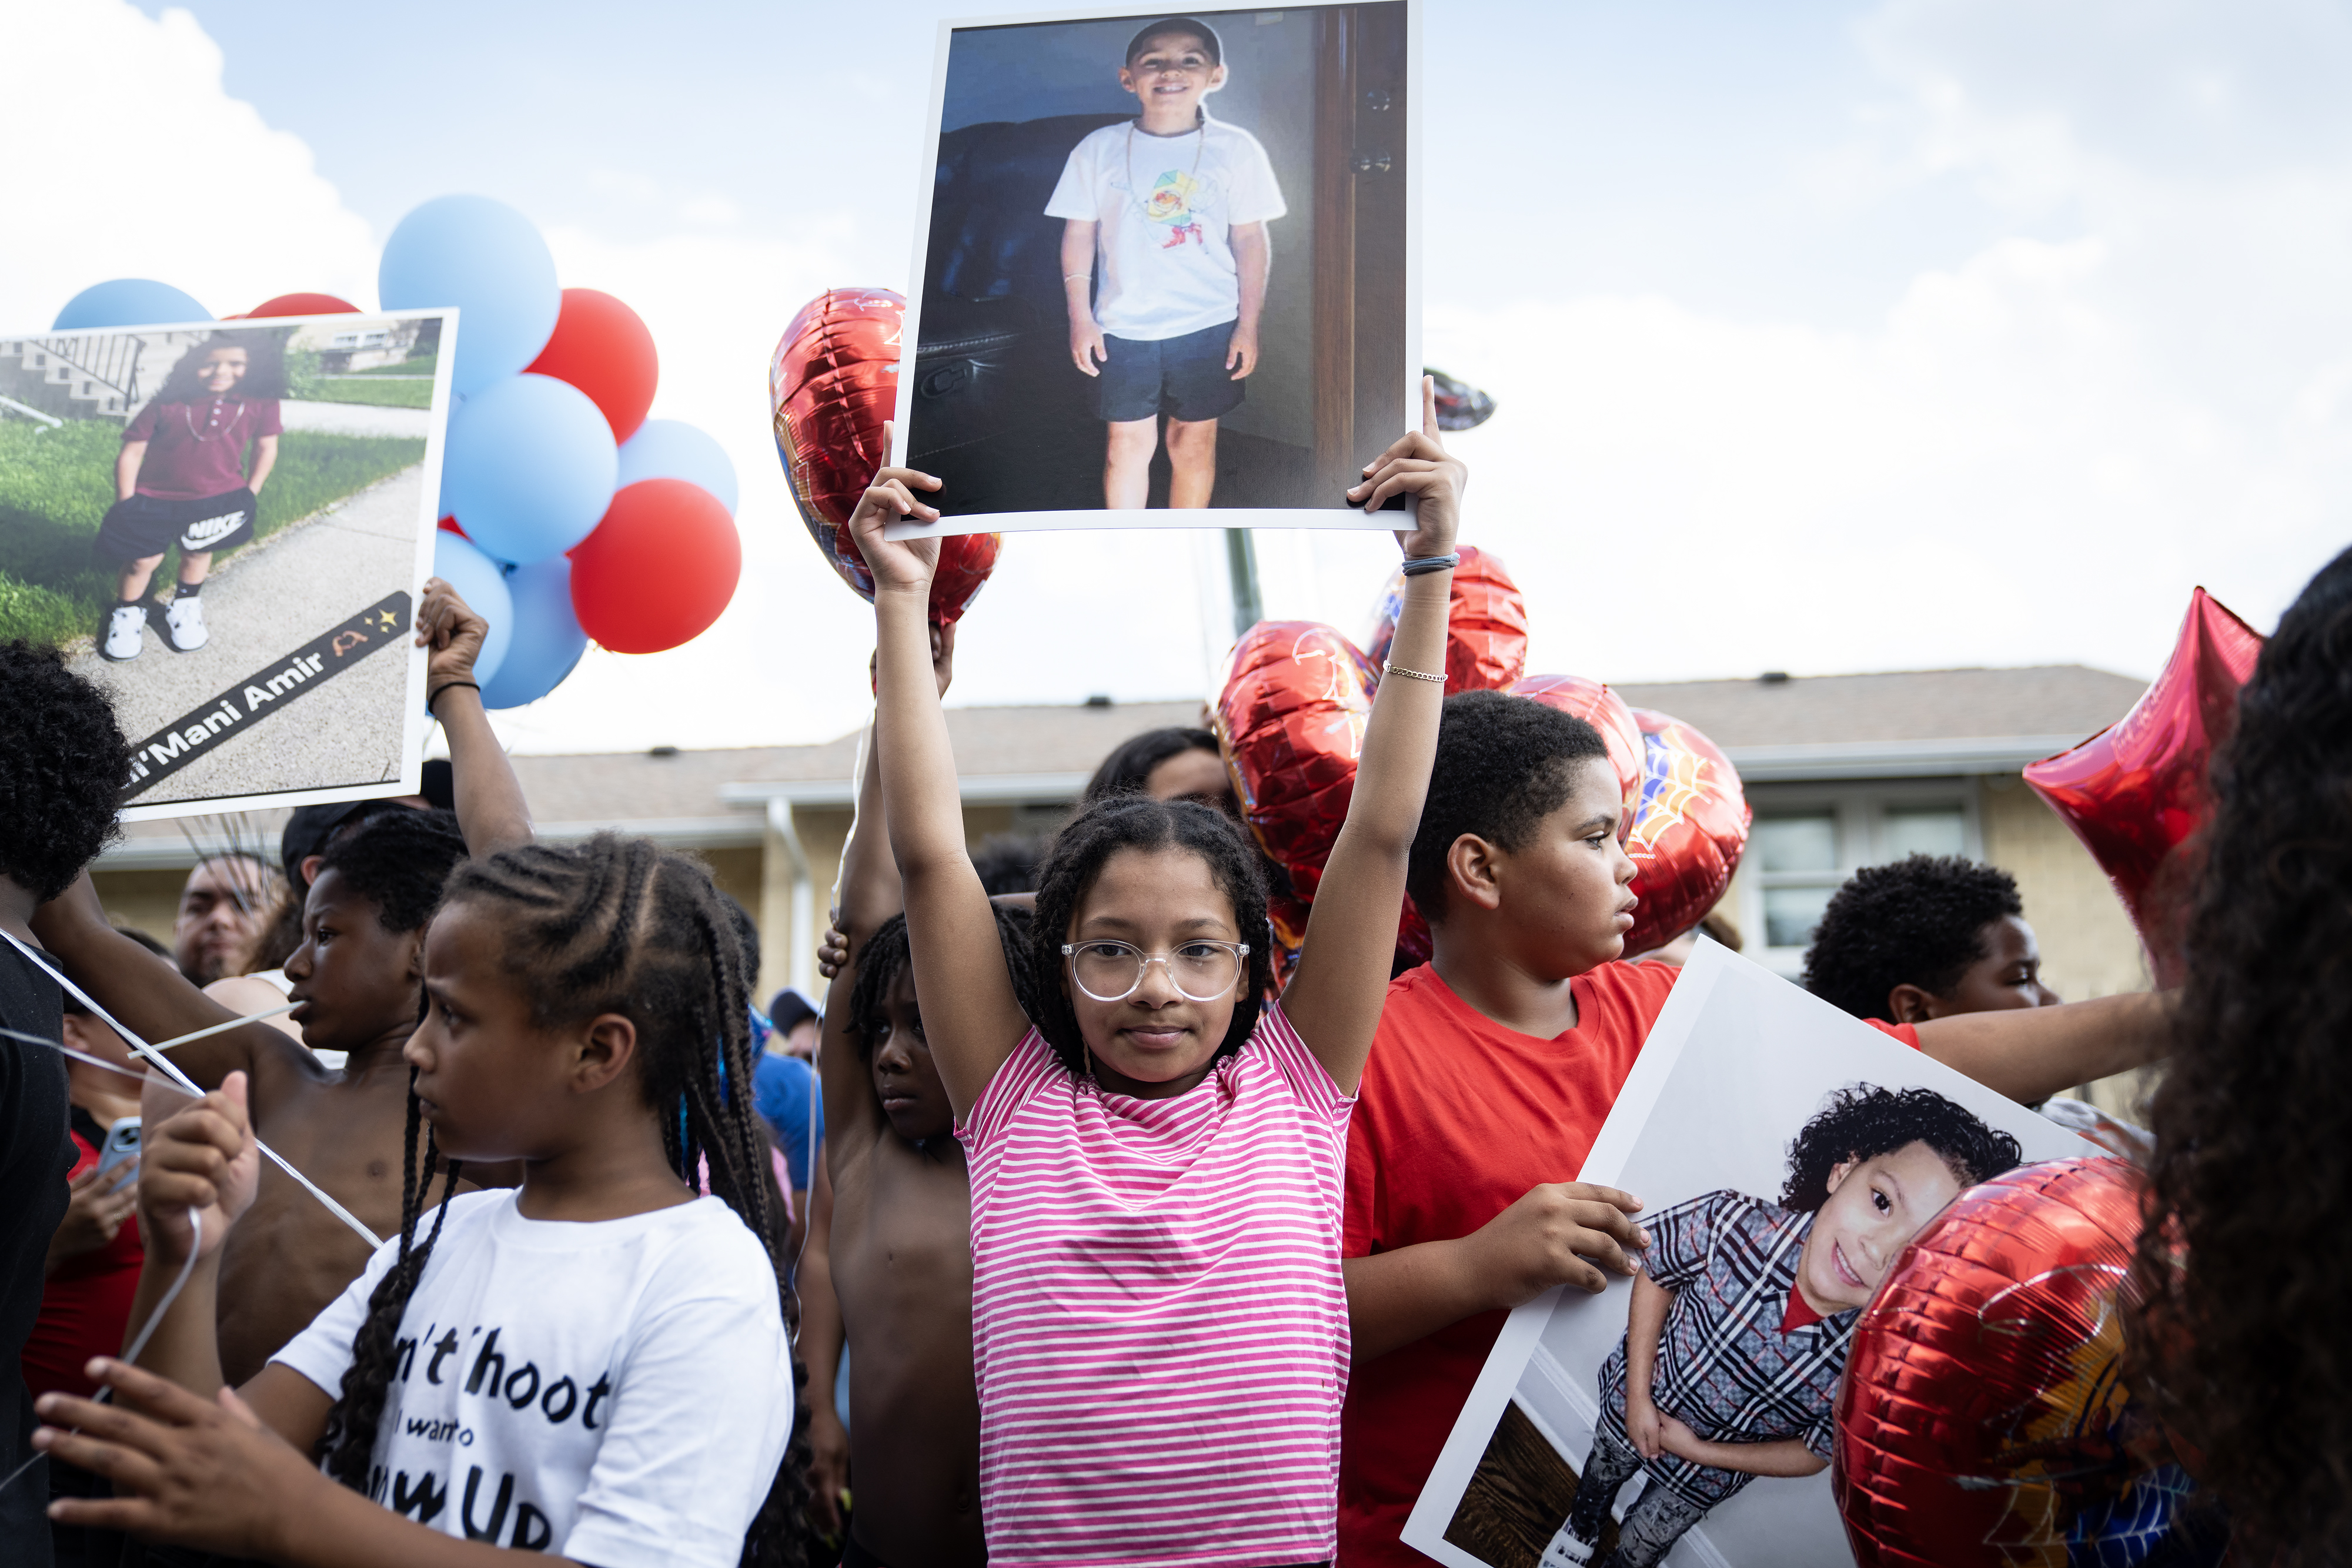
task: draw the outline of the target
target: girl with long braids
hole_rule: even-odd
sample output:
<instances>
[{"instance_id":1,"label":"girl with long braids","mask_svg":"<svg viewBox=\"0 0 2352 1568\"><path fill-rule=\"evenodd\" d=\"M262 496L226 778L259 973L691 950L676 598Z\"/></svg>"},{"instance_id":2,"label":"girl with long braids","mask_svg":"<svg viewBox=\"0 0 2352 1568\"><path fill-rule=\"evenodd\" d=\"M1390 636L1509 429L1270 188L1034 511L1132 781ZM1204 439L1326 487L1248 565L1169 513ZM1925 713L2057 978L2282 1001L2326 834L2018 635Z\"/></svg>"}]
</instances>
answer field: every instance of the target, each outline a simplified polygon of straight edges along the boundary
<instances>
[{"instance_id":1,"label":"girl with long braids","mask_svg":"<svg viewBox=\"0 0 2352 1568\"><path fill-rule=\"evenodd\" d=\"M1093 803L1059 834L1040 873L1024 1008L963 838L957 774L929 658L926 612L937 544L885 538L887 522L940 515L915 497L940 482L906 469L884 468L850 522L875 578L878 646L877 755L926 1034L966 1153L970 1184L982 1512L990 1559L1026 1564L1181 1562L1202 1568L1326 1562L1334 1554L1339 1420L1350 1353L1339 1250L1347 1122L1386 992L1410 848L1436 742L1444 627L1463 467L1444 452L1424 382L1424 426L1368 465L1349 500L1375 512L1395 495L1419 501L1403 544L1408 584L1391 664L1365 731L1349 816L1329 859L1295 976L1277 1005L1268 1005L1268 929L1255 853L1232 820L1197 802L1121 794Z\"/></svg>"},{"instance_id":2,"label":"girl with long braids","mask_svg":"<svg viewBox=\"0 0 2352 1568\"><path fill-rule=\"evenodd\" d=\"M2352 550L2322 568L2284 614L2240 695L2234 733L2212 763L2215 813L2203 842L2204 867L2187 932L2177 1051L2150 1109L2156 1145L2136 1270L2145 1388L2232 1522L2231 1561L2283 1568L2344 1564L2352 1555L2352 1361L2340 1316L2352 1294L2352 1253L2332 1240L2352 1177Z\"/></svg>"},{"instance_id":3,"label":"girl with long braids","mask_svg":"<svg viewBox=\"0 0 2352 1568\"><path fill-rule=\"evenodd\" d=\"M143 1322L193 1249L196 1261L137 1369L108 1359L91 1364L113 1404L57 1398L43 1405L42 1447L112 1479L116 1499L70 1504L57 1518L287 1564L456 1568L524 1551L604 1568L803 1568L805 1448L793 1445L797 1378L788 1346L783 1208L753 1115L747 978L728 916L706 872L646 841L604 834L575 848L530 844L457 869L425 941L425 1016L407 1045L411 1117L430 1134L406 1172L401 1228L350 1289L238 1391L223 1385L213 1328L219 1240L253 1200L257 1169L242 1074L149 1133L140 1197L149 1264L132 1315ZM451 1194L468 1164L520 1160L520 1188ZM705 1161L711 1196L695 1196Z\"/></svg>"}]
</instances>

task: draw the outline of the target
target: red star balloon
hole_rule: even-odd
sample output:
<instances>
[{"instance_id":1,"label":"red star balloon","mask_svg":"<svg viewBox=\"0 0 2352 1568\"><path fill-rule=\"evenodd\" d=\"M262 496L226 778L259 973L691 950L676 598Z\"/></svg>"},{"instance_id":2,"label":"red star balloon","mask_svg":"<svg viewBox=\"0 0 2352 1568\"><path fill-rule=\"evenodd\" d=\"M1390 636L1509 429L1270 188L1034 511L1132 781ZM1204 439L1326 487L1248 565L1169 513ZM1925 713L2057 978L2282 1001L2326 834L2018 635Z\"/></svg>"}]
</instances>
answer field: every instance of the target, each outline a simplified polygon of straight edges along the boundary
<instances>
[{"instance_id":1,"label":"red star balloon","mask_svg":"<svg viewBox=\"0 0 2352 1568\"><path fill-rule=\"evenodd\" d=\"M881 288L830 289L803 308L788 326L772 358L769 379L774 438L802 518L828 562L862 598L873 599L873 578L846 529L847 521L875 474L888 461L883 429L895 411L904 312L903 297ZM942 623L959 621L992 570L1002 550L1002 535L991 533L943 537L930 599L930 618Z\"/></svg>"},{"instance_id":2,"label":"red star balloon","mask_svg":"<svg viewBox=\"0 0 2352 1568\"><path fill-rule=\"evenodd\" d=\"M2183 976L2180 939L2199 863L2195 835L2212 814L2207 779L2211 755L2233 730L2239 690L2252 674L2264 639L2198 588L2172 653L2155 683L2121 720L2070 751L2026 768L2023 777L2076 835L2114 884L2142 938L2158 987L2177 986Z\"/></svg>"},{"instance_id":3,"label":"red star balloon","mask_svg":"<svg viewBox=\"0 0 2352 1568\"><path fill-rule=\"evenodd\" d=\"M2121 1302L2140 1221L2140 1180L2134 1167L2109 1158L2083 1158L2024 1166L1965 1192L1908 1243L1855 1325L1837 1399L1832 1490L1861 1568L2009 1568L2011 1564L2138 1563L2155 1559L2192 1568L2215 1562L2221 1546L2182 1517L2192 1483L2161 1427L2124 1382Z\"/></svg>"},{"instance_id":4,"label":"red star balloon","mask_svg":"<svg viewBox=\"0 0 2352 1568\"><path fill-rule=\"evenodd\" d=\"M1528 653L1528 629L1523 596L1499 559L1491 553L1465 545L1458 549L1460 563L1454 572L1449 601L1444 666L1446 693L1508 687L1524 674ZM1376 667L1388 662L1406 580L1401 570L1391 575L1375 606L1368 655Z\"/></svg>"}]
</instances>

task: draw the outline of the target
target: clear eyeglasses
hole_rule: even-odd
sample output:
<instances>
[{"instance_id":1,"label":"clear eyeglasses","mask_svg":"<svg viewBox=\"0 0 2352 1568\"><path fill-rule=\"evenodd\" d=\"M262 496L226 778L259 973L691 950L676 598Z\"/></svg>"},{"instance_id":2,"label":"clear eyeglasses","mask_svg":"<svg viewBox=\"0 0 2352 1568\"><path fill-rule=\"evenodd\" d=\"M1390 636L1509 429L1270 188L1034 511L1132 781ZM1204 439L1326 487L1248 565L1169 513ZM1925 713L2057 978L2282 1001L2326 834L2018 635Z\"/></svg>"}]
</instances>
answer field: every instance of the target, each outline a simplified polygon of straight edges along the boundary
<instances>
[{"instance_id":1,"label":"clear eyeglasses","mask_svg":"<svg viewBox=\"0 0 2352 1568\"><path fill-rule=\"evenodd\" d=\"M1140 988L1150 964L1161 963L1176 990L1188 1000L1203 1003L1217 1000L1233 989L1241 978L1244 960L1251 950L1248 944L1205 940L1185 942L1170 953L1148 955L1135 946L1122 941L1100 939L1061 946L1076 984L1089 997L1107 1003L1123 1000Z\"/></svg>"}]
</instances>

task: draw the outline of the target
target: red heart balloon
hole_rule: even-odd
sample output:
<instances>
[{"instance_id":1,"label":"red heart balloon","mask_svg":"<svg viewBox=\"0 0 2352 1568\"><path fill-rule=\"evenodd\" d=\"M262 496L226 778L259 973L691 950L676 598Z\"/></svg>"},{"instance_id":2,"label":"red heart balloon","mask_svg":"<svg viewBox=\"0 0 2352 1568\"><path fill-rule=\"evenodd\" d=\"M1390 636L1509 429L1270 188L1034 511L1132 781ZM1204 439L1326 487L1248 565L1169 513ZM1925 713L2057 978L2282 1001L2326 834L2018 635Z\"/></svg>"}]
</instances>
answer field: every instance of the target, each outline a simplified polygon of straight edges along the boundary
<instances>
[{"instance_id":1,"label":"red heart balloon","mask_svg":"<svg viewBox=\"0 0 2352 1568\"><path fill-rule=\"evenodd\" d=\"M2196 835L2213 811L2206 779L2211 756L2234 728L2239 690L2251 675L2264 640L2200 588L2196 590L2173 652L2157 680L2120 721L2078 747L2024 768L2024 778L2075 834L2112 882L2143 940L2158 987L2178 986L2185 973L2180 941L2200 860Z\"/></svg>"},{"instance_id":2,"label":"red heart balloon","mask_svg":"<svg viewBox=\"0 0 2352 1568\"><path fill-rule=\"evenodd\" d=\"M1345 818L1379 673L1370 661L1335 628L1311 622L1260 622L1244 633L1226 657L1213 722L1246 821L1267 855L1288 873L1300 903L1311 903L1325 862Z\"/></svg>"},{"instance_id":3,"label":"red heart balloon","mask_svg":"<svg viewBox=\"0 0 2352 1568\"><path fill-rule=\"evenodd\" d=\"M894 413L902 350L904 298L887 288L846 288L827 290L793 317L772 355L769 377L773 434L801 517L828 563L861 598L873 599L873 578L846 529L847 521L876 473L889 461L883 429ZM958 622L993 570L1002 551L1002 535L991 533L943 537L929 609L934 622Z\"/></svg>"},{"instance_id":4,"label":"red heart balloon","mask_svg":"<svg viewBox=\"0 0 2352 1568\"><path fill-rule=\"evenodd\" d=\"M1837 1398L1832 1490L1861 1568L1991 1568L2021 1563L2142 1563L2172 1531L2191 1483L2163 1431L2122 1380L2123 1322L2120 1301L2140 1223L2141 1182L2134 1167L2111 1158L2078 1158L2025 1166L1966 1191L1908 1243L1855 1324ZM2210 1563L2219 1552L2180 1540L2167 1563Z\"/></svg>"},{"instance_id":5,"label":"red heart balloon","mask_svg":"<svg viewBox=\"0 0 2352 1568\"><path fill-rule=\"evenodd\" d=\"M1523 675L1528 655L1528 628L1523 596L1497 557L1474 547L1459 546L1460 563L1454 571L1448 609L1445 658L1446 693L1508 687ZM1369 656L1376 667L1388 662L1406 580L1401 570L1391 576L1375 605Z\"/></svg>"},{"instance_id":6,"label":"red heart balloon","mask_svg":"<svg viewBox=\"0 0 2352 1568\"><path fill-rule=\"evenodd\" d=\"M1633 925L1624 938L1624 953L1633 956L1661 946L1697 924L1722 896L1743 853L1751 817L1737 771L1716 746L1694 727L1651 710L1630 709L1644 745L1644 767L1637 809L1624 844L1637 869L1631 889L1638 899Z\"/></svg>"}]
</instances>

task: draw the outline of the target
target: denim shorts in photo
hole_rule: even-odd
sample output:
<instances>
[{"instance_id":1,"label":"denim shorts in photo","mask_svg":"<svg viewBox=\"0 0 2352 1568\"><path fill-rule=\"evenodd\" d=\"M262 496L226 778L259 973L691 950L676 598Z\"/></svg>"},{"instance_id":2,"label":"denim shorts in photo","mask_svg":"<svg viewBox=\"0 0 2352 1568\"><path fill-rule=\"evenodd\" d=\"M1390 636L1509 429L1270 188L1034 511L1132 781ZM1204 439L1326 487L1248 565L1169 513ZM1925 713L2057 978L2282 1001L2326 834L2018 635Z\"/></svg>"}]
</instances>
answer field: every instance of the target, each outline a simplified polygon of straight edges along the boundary
<instances>
[{"instance_id":1,"label":"denim shorts in photo","mask_svg":"<svg viewBox=\"0 0 2352 1568\"><path fill-rule=\"evenodd\" d=\"M1105 360L1098 367L1098 415L1108 423L1126 423L1165 414L1184 422L1217 419L1244 402L1245 382L1234 380L1225 364L1236 322L1228 321L1192 333L1159 340L1139 340L1105 335Z\"/></svg>"}]
</instances>

